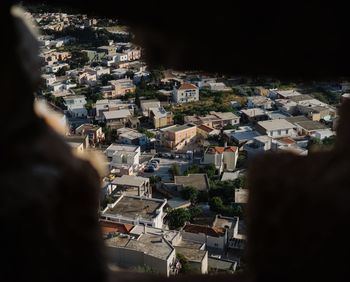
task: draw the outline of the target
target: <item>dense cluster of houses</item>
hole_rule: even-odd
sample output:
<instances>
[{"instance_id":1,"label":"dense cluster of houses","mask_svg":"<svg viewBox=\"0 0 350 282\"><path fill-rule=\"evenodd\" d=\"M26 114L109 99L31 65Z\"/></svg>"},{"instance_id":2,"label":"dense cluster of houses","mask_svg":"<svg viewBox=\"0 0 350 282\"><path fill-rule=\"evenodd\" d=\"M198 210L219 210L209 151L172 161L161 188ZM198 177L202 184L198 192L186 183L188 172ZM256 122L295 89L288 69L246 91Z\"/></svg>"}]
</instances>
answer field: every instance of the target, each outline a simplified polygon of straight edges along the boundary
<instances>
[{"instance_id":1,"label":"dense cluster of houses","mask_svg":"<svg viewBox=\"0 0 350 282\"><path fill-rule=\"evenodd\" d=\"M170 230L167 221L167 212L172 209L187 208L192 204L180 196L183 188L190 186L201 192L210 191L210 182L206 173L192 173L185 175L173 175L169 172L174 164L179 165L181 172L195 164L200 167L214 166L216 176L223 181L236 180L245 173L237 164L241 153L252 160L256 155L271 151L277 152L286 151L303 156L308 154L308 143L311 138L322 140L334 135L337 118L336 108L295 89L284 90L255 87L254 94L248 97L245 107L236 101L231 102L231 111L211 111L205 115L185 115L183 124L176 123L170 105L196 104L201 99L201 90L224 93L233 89L214 77L170 71L162 82L176 81L172 88L158 90L169 100L147 99L141 97L139 102L127 96L136 91L142 77L146 78L150 75L142 58L141 48L130 43L109 41L109 45L89 50L80 50L88 59L85 66L72 69L69 63L73 55L69 52L58 49L66 44L74 44L74 38L56 38L52 36L40 36L42 76L45 93L61 99L64 107L60 109L63 122L69 126L65 138L72 149L81 152L88 150L97 150L104 153L109 174L104 178L101 193L101 202L111 199L101 210L100 221L111 261L122 268L146 266L167 276L180 272L181 266L176 254L184 255L193 269L200 273L217 272L234 272L240 260L214 254L227 254L231 249L242 253L245 243L244 219L237 217L225 217L217 214L211 224L195 224L187 222L177 230ZM43 29L60 31L72 25L78 28L97 28L98 20L82 15L71 15L60 13L45 13L32 16ZM234 202L245 205L248 198L247 188L241 187L234 191ZM81 89L97 89L101 97L90 104L86 95L76 93ZM151 176L161 176L160 185L150 185ZM145 167L154 167L153 173L145 173ZM217 139L224 140L223 144L217 144ZM126 76L132 71L133 77Z\"/></svg>"}]
</instances>

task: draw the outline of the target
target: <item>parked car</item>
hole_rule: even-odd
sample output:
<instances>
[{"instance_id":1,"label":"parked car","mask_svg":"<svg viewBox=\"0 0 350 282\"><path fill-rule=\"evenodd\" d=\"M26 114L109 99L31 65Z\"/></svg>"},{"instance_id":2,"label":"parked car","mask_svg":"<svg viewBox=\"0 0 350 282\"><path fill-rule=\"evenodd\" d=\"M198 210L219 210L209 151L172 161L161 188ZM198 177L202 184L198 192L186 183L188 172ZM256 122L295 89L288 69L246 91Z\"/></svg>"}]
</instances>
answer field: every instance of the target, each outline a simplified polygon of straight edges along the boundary
<instances>
[{"instance_id":1,"label":"parked car","mask_svg":"<svg viewBox=\"0 0 350 282\"><path fill-rule=\"evenodd\" d=\"M150 163L147 165L152 166L156 169L160 168L159 167L159 164L156 162L151 162L153 161L149 162Z\"/></svg>"},{"instance_id":2,"label":"parked car","mask_svg":"<svg viewBox=\"0 0 350 282\"><path fill-rule=\"evenodd\" d=\"M155 170L154 166L147 166L144 171L144 172L148 173L152 173L156 171Z\"/></svg>"},{"instance_id":3,"label":"parked car","mask_svg":"<svg viewBox=\"0 0 350 282\"><path fill-rule=\"evenodd\" d=\"M158 163L159 165L160 161L160 160L155 158L150 161L153 162L153 161Z\"/></svg>"}]
</instances>

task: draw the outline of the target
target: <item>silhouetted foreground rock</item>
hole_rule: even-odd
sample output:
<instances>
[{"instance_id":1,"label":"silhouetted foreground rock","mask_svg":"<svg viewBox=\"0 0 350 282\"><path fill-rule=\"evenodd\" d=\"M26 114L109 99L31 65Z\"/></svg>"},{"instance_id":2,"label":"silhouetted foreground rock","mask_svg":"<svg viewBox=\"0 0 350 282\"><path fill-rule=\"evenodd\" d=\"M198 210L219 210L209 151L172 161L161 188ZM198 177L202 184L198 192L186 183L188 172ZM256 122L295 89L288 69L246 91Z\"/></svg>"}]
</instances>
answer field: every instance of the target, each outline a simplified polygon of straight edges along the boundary
<instances>
[{"instance_id":1,"label":"silhouetted foreground rock","mask_svg":"<svg viewBox=\"0 0 350 282\"><path fill-rule=\"evenodd\" d=\"M350 270L348 266L350 255L350 231L348 227L350 223L350 153L349 149L350 139L349 123L350 119L350 104L348 100L342 107L336 147L333 151L325 152L311 153L306 157L301 157L288 154L275 154L265 155L255 160L249 171L249 181L250 195L247 215L248 219L248 261L251 273L263 281L348 281L350 276Z\"/></svg>"},{"instance_id":2,"label":"silhouetted foreground rock","mask_svg":"<svg viewBox=\"0 0 350 282\"><path fill-rule=\"evenodd\" d=\"M0 195L0 241L2 245L0 253L1 267L0 281L106 281L106 268L103 253L103 244L98 223L98 204L100 184L99 176L89 163L73 156L71 149L60 136L35 115L33 108L33 94L39 74L36 70L36 41L20 19L10 17L1 6L0 26L7 27L3 34L7 41L2 43L6 50L2 62L0 82L1 88L1 100L4 107L3 116L6 118L2 127L0 142L1 146Z\"/></svg>"}]
</instances>

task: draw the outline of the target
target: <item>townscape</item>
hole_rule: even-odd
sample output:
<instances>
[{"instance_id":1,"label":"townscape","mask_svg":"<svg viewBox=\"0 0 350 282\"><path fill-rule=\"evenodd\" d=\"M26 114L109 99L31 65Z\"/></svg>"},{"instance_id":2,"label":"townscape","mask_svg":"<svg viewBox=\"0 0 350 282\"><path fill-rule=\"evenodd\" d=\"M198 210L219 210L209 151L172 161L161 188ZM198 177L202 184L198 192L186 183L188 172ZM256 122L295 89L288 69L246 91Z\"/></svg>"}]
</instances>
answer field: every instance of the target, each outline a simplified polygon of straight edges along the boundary
<instances>
[{"instance_id":1,"label":"townscape","mask_svg":"<svg viewBox=\"0 0 350 282\"><path fill-rule=\"evenodd\" d=\"M248 198L246 174L249 163L260 154L271 152L290 152L304 157L314 150L328 150L335 143L335 130L338 118L337 108L341 100L349 97L350 83L344 80L320 83L283 82L267 78L253 78L207 74L200 71L178 71L160 67L150 69L143 59L145 49L132 43L133 36L125 26L116 19L93 18L86 15L28 9L27 16L39 27L40 58L42 66L42 83L36 96L36 100L44 100L52 110L59 114L61 123L67 128L64 137L74 152L99 152L105 156L108 173L102 178L100 201L100 223L108 253L110 267L114 269L131 269L136 271L157 273L167 276L183 273L235 273L245 268L244 252L246 241L244 211Z\"/></svg>"}]
</instances>

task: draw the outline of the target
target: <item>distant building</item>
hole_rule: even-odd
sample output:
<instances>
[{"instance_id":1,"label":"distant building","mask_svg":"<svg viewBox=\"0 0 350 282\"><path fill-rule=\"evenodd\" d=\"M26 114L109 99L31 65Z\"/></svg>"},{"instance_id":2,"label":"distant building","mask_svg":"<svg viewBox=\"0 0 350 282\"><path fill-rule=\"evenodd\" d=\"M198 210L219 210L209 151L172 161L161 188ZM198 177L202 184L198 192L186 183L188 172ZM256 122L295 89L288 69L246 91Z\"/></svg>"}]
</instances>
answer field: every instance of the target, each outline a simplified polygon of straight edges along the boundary
<instances>
[{"instance_id":1,"label":"distant building","mask_svg":"<svg viewBox=\"0 0 350 282\"><path fill-rule=\"evenodd\" d=\"M235 203L240 204L244 204L248 203L248 191L250 190L246 189L238 188L240 189L235 189Z\"/></svg>"},{"instance_id":2,"label":"distant building","mask_svg":"<svg viewBox=\"0 0 350 282\"><path fill-rule=\"evenodd\" d=\"M112 235L104 241L107 247L107 256L109 263L115 264L121 267L128 268L142 267L147 266L155 272L167 277L178 272L176 268L177 262L175 249L169 241L167 240L166 235L152 231L148 232L147 230L142 233L134 234L134 229L128 234L118 234Z\"/></svg>"},{"instance_id":3,"label":"distant building","mask_svg":"<svg viewBox=\"0 0 350 282\"><path fill-rule=\"evenodd\" d=\"M131 103L128 103L118 99L110 100L104 99L106 100L97 100L95 104L96 114L96 115L95 119L99 121L103 121L103 112L106 112L116 110L124 110L126 109L130 111L130 113L134 113L134 111L135 105Z\"/></svg>"},{"instance_id":4,"label":"distant building","mask_svg":"<svg viewBox=\"0 0 350 282\"><path fill-rule=\"evenodd\" d=\"M224 133L229 139L233 141L237 144L240 145L252 140L253 140L253 138L260 135L260 134L251 127L249 126L242 126L238 128L240 129L234 130L225 130Z\"/></svg>"},{"instance_id":5,"label":"distant building","mask_svg":"<svg viewBox=\"0 0 350 282\"><path fill-rule=\"evenodd\" d=\"M268 110L272 109L273 105L273 101L270 99L264 96L251 96L253 97L248 97L248 101L247 104L248 108L260 108L266 110Z\"/></svg>"},{"instance_id":6,"label":"distant building","mask_svg":"<svg viewBox=\"0 0 350 282\"><path fill-rule=\"evenodd\" d=\"M88 136L81 136L73 135L64 136L66 141L71 147L75 152L79 152L80 153L85 151L89 146L89 141Z\"/></svg>"},{"instance_id":7,"label":"distant building","mask_svg":"<svg viewBox=\"0 0 350 282\"><path fill-rule=\"evenodd\" d=\"M148 137L144 134L141 133L134 129L130 128L121 128L117 130L118 140L123 144L134 145L143 147L149 143L149 141Z\"/></svg>"},{"instance_id":8,"label":"distant building","mask_svg":"<svg viewBox=\"0 0 350 282\"><path fill-rule=\"evenodd\" d=\"M120 195L122 194L132 196L139 196L150 197L151 199L152 193L150 185L149 178L147 178L136 176L124 175L120 177L116 177L110 184L111 188L110 190Z\"/></svg>"},{"instance_id":9,"label":"distant building","mask_svg":"<svg viewBox=\"0 0 350 282\"><path fill-rule=\"evenodd\" d=\"M123 173L117 172L118 175L125 174L129 175L137 171L139 167L140 161L141 150L139 146L126 145L116 144L112 144L106 149L105 154L110 162L110 168L118 169L125 172Z\"/></svg>"},{"instance_id":10,"label":"distant building","mask_svg":"<svg viewBox=\"0 0 350 282\"><path fill-rule=\"evenodd\" d=\"M205 125L212 128L216 129L220 129L224 127L225 126L230 125L235 126L233 125L238 125L240 121L240 118L231 112L218 112L212 111L208 114L210 115L202 116L196 116L198 115L190 116L185 116L184 120L185 120L186 123L192 123L196 125Z\"/></svg>"},{"instance_id":11,"label":"distant building","mask_svg":"<svg viewBox=\"0 0 350 282\"><path fill-rule=\"evenodd\" d=\"M272 138L266 135L260 135L262 136L257 136L252 139L251 141L246 143L243 148L247 152L248 156L248 158L254 157L259 154L262 153L266 152L270 150L271 150Z\"/></svg>"},{"instance_id":12,"label":"distant building","mask_svg":"<svg viewBox=\"0 0 350 282\"><path fill-rule=\"evenodd\" d=\"M171 112L167 112L163 107L158 107L160 108L149 108L149 116L152 121L154 128L160 128L173 125L174 123L173 119L173 115Z\"/></svg>"},{"instance_id":13,"label":"distant building","mask_svg":"<svg viewBox=\"0 0 350 282\"><path fill-rule=\"evenodd\" d=\"M104 98L107 99L119 97L124 96L129 93L134 93L136 89L136 87L131 79L120 79L116 80L112 80L108 81L109 86L101 87L101 91Z\"/></svg>"},{"instance_id":14,"label":"distant building","mask_svg":"<svg viewBox=\"0 0 350 282\"><path fill-rule=\"evenodd\" d=\"M262 121L258 122L256 126L256 130L263 135L267 135L267 136L276 138L280 137L289 136L294 136L295 134L295 129L294 131L295 126L286 120L284 119L275 119L277 120L272 120Z\"/></svg>"},{"instance_id":15,"label":"distant building","mask_svg":"<svg viewBox=\"0 0 350 282\"><path fill-rule=\"evenodd\" d=\"M187 124L183 125L175 125L161 129L161 144L166 147L173 149L181 149L186 145L195 142L197 133L196 126L192 124Z\"/></svg>"},{"instance_id":16,"label":"distant building","mask_svg":"<svg viewBox=\"0 0 350 282\"><path fill-rule=\"evenodd\" d=\"M159 228L163 228L163 220L166 214L163 210L167 202L167 199L162 200L158 199L142 197L121 195L113 204L109 204L101 213L101 219L122 223L137 224L143 224L147 226Z\"/></svg>"},{"instance_id":17,"label":"distant building","mask_svg":"<svg viewBox=\"0 0 350 282\"><path fill-rule=\"evenodd\" d=\"M233 146L229 146L231 147L210 147L205 151L203 159L203 164L214 164L218 172L218 174L220 174L224 171L231 171L235 170L238 158L238 148Z\"/></svg>"},{"instance_id":18,"label":"distant building","mask_svg":"<svg viewBox=\"0 0 350 282\"><path fill-rule=\"evenodd\" d=\"M212 227L203 225L191 224L186 224L181 231L182 237L187 240L198 242L205 243L207 247L215 248L222 250L226 247L228 235L225 227Z\"/></svg>"},{"instance_id":19,"label":"distant building","mask_svg":"<svg viewBox=\"0 0 350 282\"><path fill-rule=\"evenodd\" d=\"M285 113L290 114L292 115L296 113L297 109L297 103L293 101L286 99L278 99L274 101L277 108L281 111Z\"/></svg>"},{"instance_id":20,"label":"distant building","mask_svg":"<svg viewBox=\"0 0 350 282\"><path fill-rule=\"evenodd\" d=\"M150 109L153 108L160 108L161 106L160 101L158 100L142 100L140 101L140 105L142 112L143 116L148 117L150 113Z\"/></svg>"},{"instance_id":21,"label":"distant building","mask_svg":"<svg viewBox=\"0 0 350 282\"><path fill-rule=\"evenodd\" d=\"M125 54L127 55L127 59L128 61L132 61L139 60L141 57L141 49L139 48L135 48L133 49L128 49L124 51L124 55Z\"/></svg>"},{"instance_id":22,"label":"distant building","mask_svg":"<svg viewBox=\"0 0 350 282\"><path fill-rule=\"evenodd\" d=\"M271 98L278 99L289 99L289 98L297 96L302 95L301 93L293 89L289 90L276 90L270 91L270 94Z\"/></svg>"},{"instance_id":23,"label":"distant building","mask_svg":"<svg viewBox=\"0 0 350 282\"><path fill-rule=\"evenodd\" d=\"M180 191L184 188L188 186L194 187L195 188L199 191L209 191L209 180L206 174L201 174L197 173L199 174L190 174L186 176L175 176L174 178L174 182L177 187L177 190Z\"/></svg>"},{"instance_id":24,"label":"distant building","mask_svg":"<svg viewBox=\"0 0 350 282\"><path fill-rule=\"evenodd\" d=\"M183 83L179 88L175 88L173 91L173 101L176 103L185 103L190 102L199 101L199 88L196 86L192 84L187 83Z\"/></svg>"},{"instance_id":25,"label":"distant building","mask_svg":"<svg viewBox=\"0 0 350 282\"><path fill-rule=\"evenodd\" d=\"M328 127L321 123L316 121L308 120L309 121L304 121L296 122L297 131L299 136L304 136L304 135L308 136L313 135L321 130L325 130L329 128Z\"/></svg>"},{"instance_id":26,"label":"distant building","mask_svg":"<svg viewBox=\"0 0 350 282\"><path fill-rule=\"evenodd\" d=\"M115 110L103 112L104 121L105 121L107 126L109 126L112 128L119 128L124 127L128 120L128 118L132 116L131 111L127 109L123 109L121 110Z\"/></svg>"},{"instance_id":27,"label":"distant building","mask_svg":"<svg viewBox=\"0 0 350 282\"><path fill-rule=\"evenodd\" d=\"M269 94L269 90L263 87L259 86L254 88L254 92L256 95L263 96L267 97Z\"/></svg>"},{"instance_id":28,"label":"distant building","mask_svg":"<svg viewBox=\"0 0 350 282\"><path fill-rule=\"evenodd\" d=\"M220 82L209 82L208 85L209 89L214 92L225 92L232 91L232 88L226 86L224 83Z\"/></svg>"},{"instance_id":29,"label":"distant building","mask_svg":"<svg viewBox=\"0 0 350 282\"><path fill-rule=\"evenodd\" d=\"M265 110L258 108L250 108L252 109L247 109L241 110L242 115L241 117L243 122L248 123L252 123L254 124L259 121L263 121L268 119L268 115L267 115Z\"/></svg>"},{"instance_id":30,"label":"distant building","mask_svg":"<svg viewBox=\"0 0 350 282\"><path fill-rule=\"evenodd\" d=\"M101 127L96 125L88 124L84 124L75 129L75 133L79 135L87 135L91 144L95 144L100 143L105 139L105 136L103 132Z\"/></svg>"},{"instance_id":31,"label":"distant building","mask_svg":"<svg viewBox=\"0 0 350 282\"><path fill-rule=\"evenodd\" d=\"M238 264L237 261L233 261L233 260L219 258L213 257L209 257L208 260L208 268L209 274L219 274L217 273L224 274L231 274L235 272Z\"/></svg>"},{"instance_id":32,"label":"distant building","mask_svg":"<svg viewBox=\"0 0 350 282\"><path fill-rule=\"evenodd\" d=\"M220 134L220 130L212 128L203 124L198 126L197 127L197 135L202 137L205 140L209 138L209 136L215 136Z\"/></svg>"},{"instance_id":33,"label":"distant building","mask_svg":"<svg viewBox=\"0 0 350 282\"><path fill-rule=\"evenodd\" d=\"M85 107L86 103L86 97L81 95L77 95L75 96L69 96L62 98L64 99L64 103L67 108L68 113L73 117L86 117L87 115L87 110Z\"/></svg>"}]
</instances>

